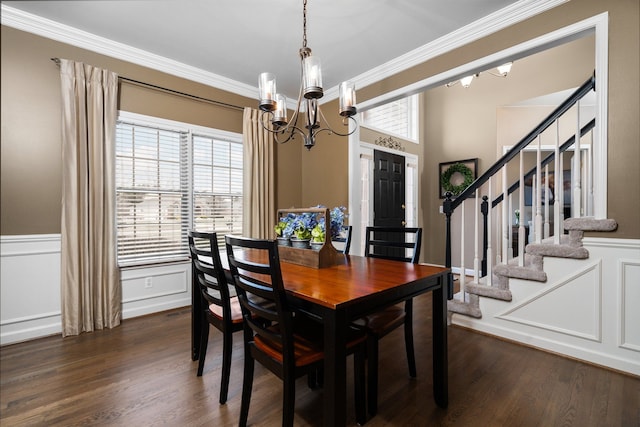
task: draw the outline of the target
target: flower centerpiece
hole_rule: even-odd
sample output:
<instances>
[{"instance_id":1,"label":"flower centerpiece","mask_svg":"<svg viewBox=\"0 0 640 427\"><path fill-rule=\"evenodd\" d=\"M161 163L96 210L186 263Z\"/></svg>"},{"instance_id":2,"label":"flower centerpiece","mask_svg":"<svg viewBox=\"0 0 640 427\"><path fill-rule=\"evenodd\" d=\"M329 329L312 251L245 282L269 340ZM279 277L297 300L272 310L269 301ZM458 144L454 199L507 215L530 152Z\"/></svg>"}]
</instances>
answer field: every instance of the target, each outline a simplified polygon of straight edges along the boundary
<instances>
[{"instance_id":1,"label":"flower centerpiece","mask_svg":"<svg viewBox=\"0 0 640 427\"><path fill-rule=\"evenodd\" d=\"M330 236L331 240L338 238L341 234L344 222L346 209L343 205L339 207L335 207L330 210ZM311 231L312 236L311 243L312 248L319 250L325 242L326 236L326 231L325 218L321 217L318 223ZM321 205L318 205L317 208L325 208Z\"/></svg>"},{"instance_id":2,"label":"flower centerpiece","mask_svg":"<svg viewBox=\"0 0 640 427\"><path fill-rule=\"evenodd\" d=\"M308 248L310 244L318 250L323 246L326 239L326 228L324 215L318 219L318 214L311 212L304 212L302 213L289 213L279 218L279 221L274 228L279 244L285 246L291 246L299 248ZM346 215L346 208L343 206L335 207L330 210L330 227L329 225L331 240L340 236ZM315 209L325 209L325 206L319 205L312 208Z\"/></svg>"},{"instance_id":3,"label":"flower centerpiece","mask_svg":"<svg viewBox=\"0 0 640 427\"><path fill-rule=\"evenodd\" d=\"M279 245L286 246L290 246L290 238L293 233L293 229L292 224L296 216L295 214L289 213L289 214L280 218L278 223L274 228L276 235L277 240Z\"/></svg>"},{"instance_id":4,"label":"flower centerpiece","mask_svg":"<svg viewBox=\"0 0 640 427\"><path fill-rule=\"evenodd\" d=\"M302 248L309 248L309 243L312 236L311 231L317 224L316 213L309 213L305 212L294 216L291 224L292 232L291 243L293 247Z\"/></svg>"},{"instance_id":5,"label":"flower centerpiece","mask_svg":"<svg viewBox=\"0 0 640 427\"><path fill-rule=\"evenodd\" d=\"M320 222L311 230L311 248L315 250L319 250L324 244L325 240L325 233L324 228ZM321 220L323 224L323 222L325 221Z\"/></svg>"}]
</instances>

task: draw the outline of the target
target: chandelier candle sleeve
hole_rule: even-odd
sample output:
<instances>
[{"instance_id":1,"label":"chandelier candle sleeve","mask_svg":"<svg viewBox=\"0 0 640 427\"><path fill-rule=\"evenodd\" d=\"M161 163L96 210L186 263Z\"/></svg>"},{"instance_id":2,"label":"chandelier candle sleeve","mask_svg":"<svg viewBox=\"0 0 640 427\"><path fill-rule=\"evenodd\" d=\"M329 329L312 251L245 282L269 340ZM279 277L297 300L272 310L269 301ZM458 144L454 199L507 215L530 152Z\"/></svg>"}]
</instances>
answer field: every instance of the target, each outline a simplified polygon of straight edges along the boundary
<instances>
[{"instance_id":1,"label":"chandelier candle sleeve","mask_svg":"<svg viewBox=\"0 0 640 427\"><path fill-rule=\"evenodd\" d=\"M319 58L314 56L306 56L303 60L303 68L304 90L304 97L308 99L315 99L323 97L321 63Z\"/></svg>"},{"instance_id":2,"label":"chandelier candle sleeve","mask_svg":"<svg viewBox=\"0 0 640 427\"><path fill-rule=\"evenodd\" d=\"M273 118L272 123L277 126L283 126L287 124L287 106L286 97L281 94L276 94L275 101L276 99L276 105Z\"/></svg>"},{"instance_id":3,"label":"chandelier candle sleeve","mask_svg":"<svg viewBox=\"0 0 640 427\"><path fill-rule=\"evenodd\" d=\"M356 113L356 109L355 105L356 101L355 94L355 84L350 81L345 81L340 84L339 89L339 114L342 116L346 116L348 117L353 115Z\"/></svg>"},{"instance_id":4,"label":"chandelier candle sleeve","mask_svg":"<svg viewBox=\"0 0 640 427\"><path fill-rule=\"evenodd\" d=\"M276 79L274 74L266 72L260 74L259 78L259 82L260 104L259 106L262 111L273 111L276 107L275 94L276 96Z\"/></svg>"}]
</instances>

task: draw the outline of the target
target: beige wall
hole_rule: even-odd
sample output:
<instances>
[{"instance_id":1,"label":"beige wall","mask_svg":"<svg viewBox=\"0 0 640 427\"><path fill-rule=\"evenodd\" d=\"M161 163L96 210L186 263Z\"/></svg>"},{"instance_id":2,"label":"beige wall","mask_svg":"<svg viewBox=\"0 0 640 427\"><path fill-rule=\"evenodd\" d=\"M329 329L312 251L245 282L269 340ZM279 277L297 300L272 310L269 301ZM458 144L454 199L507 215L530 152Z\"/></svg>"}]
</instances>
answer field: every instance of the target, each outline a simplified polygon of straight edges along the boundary
<instances>
[{"instance_id":1,"label":"beige wall","mask_svg":"<svg viewBox=\"0 0 640 427\"><path fill-rule=\"evenodd\" d=\"M127 77L242 106L255 106L255 101L192 82L2 26L2 142L0 188L0 231L1 235L55 233L60 232L60 138L59 81L58 70L48 58L64 57L111 69ZM358 90L358 100L364 101L598 14L609 10L609 165L608 214L619 222L619 230L610 236L622 238L640 238L640 190L619 183L640 183L640 130L638 124L640 113L640 20L637 0L574 0L519 24L433 59L392 77ZM347 138L323 134L311 153L291 143L277 148L277 203L279 207L312 205L320 202L329 206L348 204ZM233 131L241 131L241 112L197 103L186 107L171 95L162 96L162 100L145 98L142 90L123 85L121 108ZM434 154L425 149L425 172L422 183L433 183L433 177L426 176L440 159L481 157L480 170L488 168L485 160L494 155L492 150L479 149L478 153L453 149ZM442 223L434 219L423 222L431 246L424 254L431 262L442 262ZM423 209L433 211L433 185L429 184L422 189ZM337 108L335 100L322 107L334 126L340 125L332 112ZM437 104L424 113L438 118Z\"/></svg>"},{"instance_id":2,"label":"beige wall","mask_svg":"<svg viewBox=\"0 0 640 427\"><path fill-rule=\"evenodd\" d=\"M111 70L127 78L242 107L246 106L255 107L255 100L228 93L208 86L135 65L7 27L2 26L2 59L1 88L2 116L0 184L0 231L1 235L55 234L60 232L61 190L61 121L59 68L49 59L55 57L73 59ZM242 133L242 110L223 107L147 88L123 81L120 88L119 110L143 114L235 132ZM301 194L299 147L291 144L277 147L277 199L280 206L299 205Z\"/></svg>"},{"instance_id":3,"label":"beige wall","mask_svg":"<svg viewBox=\"0 0 640 427\"><path fill-rule=\"evenodd\" d=\"M444 216L438 212L443 200L439 198L439 163L478 157L478 176L483 173L504 153L498 141L500 132L513 136L506 145L514 145L545 117L534 120L524 129L503 121L501 125L504 129L498 130L498 112L502 106L567 89L578 87L592 75L594 68L595 39L592 35L519 60L515 62L509 75L505 78L495 77L484 71L466 90L459 84L451 87L441 86L427 91L425 97L425 119L424 134L426 158L422 184L425 229L437 230L443 226ZM444 233L434 233L430 239L425 239L425 259L431 262L444 263ZM458 213L452 220L452 238L457 242L460 238L460 217ZM465 230L473 230L474 215L466 214ZM466 245L465 260L473 260L474 252L472 245ZM453 258L458 259L459 255L454 252Z\"/></svg>"},{"instance_id":4,"label":"beige wall","mask_svg":"<svg viewBox=\"0 0 640 427\"><path fill-rule=\"evenodd\" d=\"M640 238L640 193L637 186L630 191L628 186L622 186L618 183L640 182L640 170L637 166L640 159L640 130L638 124L640 113L640 23L638 2L634 0L616 0L604 2L597 0L574 0L537 16L411 68L392 77L358 90L358 98L361 102L476 60L607 11L609 15L609 46L608 161L609 167L608 216L617 220L619 224L618 230L606 236L621 238ZM425 144L424 168L421 172L421 196L424 215L422 225L426 229L422 260L438 263L444 263L444 219L433 211L438 207L436 166L441 161L478 157L480 171L486 170L496 157L495 136L481 141L468 139L455 141L455 145L444 148L438 145L433 152L430 145L438 133L427 125L424 132L433 132L431 140ZM315 176L326 162L341 162L346 169L348 148L346 143L332 145L335 149L314 151L313 164L303 162L302 179L306 186L317 179ZM449 129L478 124L472 113L468 122L461 124L452 117L444 117L442 106L427 95L427 107L424 113L432 122L440 122ZM544 91L535 83L538 79L532 78L531 94L521 93L521 99L578 85L584 82L589 75L581 75L556 82L554 76L549 78ZM346 199L348 194L348 182L345 180L331 190ZM495 125L495 108L487 114L479 113ZM535 77L541 70L526 70ZM313 190L322 191L321 185L316 183ZM486 80L493 77L484 76L480 78Z\"/></svg>"},{"instance_id":5,"label":"beige wall","mask_svg":"<svg viewBox=\"0 0 640 427\"><path fill-rule=\"evenodd\" d=\"M536 17L427 62L395 77L359 91L360 99L377 95L463 64L609 10L609 126L608 153L609 158L608 217L618 220L619 230L606 236L622 238L640 238L640 190L618 185L622 182L640 182L640 170L636 165L640 159L640 135L638 121L640 115L639 30L640 24L638 2L618 0L604 3L594 0L582 0L570 2ZM437 184L435 172L432 168L439 160L432 160L431 166L428 159L441 157L445 159L479 157L481 172L491 165L487 161L494 156L495 144L479 142L481 146L473 148L476 142L467 139L457 142L467 147L460 151L455 145L435 148L439 151L425 153L425 174L422 191L427 194L436 192ZM475 119L463 126L458 123L450 123L455 119L442 113L443 106L433 99L430 92L446 92L444 87L427 93L427 102L432 104L425 113L429 119L459 133L463 131L462 127L478 123ZM439 231L426 240L425 259L432 262L444 262L443 244L445 236ZM440 216L433 216L433 196L426 195L423 199L426 230L441 230L443 222ZM573 85L581 84L589 76L581 76ZM571 80L560 85L557 89L571 87ZM534 75L544 70L529 70ZM438 133L426 126L424 131ZM425 148L428 152L432 139ZM493 78L480 76L484 80ZM518 61L514 67L521 67ZM532 82L539 81L533 77ZM487 113L493 115L495 111Z\"/></svg>"}]
</instances>

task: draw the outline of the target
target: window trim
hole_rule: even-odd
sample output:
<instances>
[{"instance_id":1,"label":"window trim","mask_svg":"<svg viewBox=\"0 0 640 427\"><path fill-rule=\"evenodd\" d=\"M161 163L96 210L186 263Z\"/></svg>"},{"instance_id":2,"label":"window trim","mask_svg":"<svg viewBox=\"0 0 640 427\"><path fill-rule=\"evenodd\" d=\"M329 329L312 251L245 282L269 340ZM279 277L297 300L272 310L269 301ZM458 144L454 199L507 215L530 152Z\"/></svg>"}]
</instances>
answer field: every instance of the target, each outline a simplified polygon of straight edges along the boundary
<instances>
[{"instance_id":1,"label":"window trim","mask_svg":"<svg viewBox=\"0 0 640 427\"><path fill-rule=\"evenodd\" d=\"M135 125L142 126L187 134L187 161L189 170L187 179L188 187L187 209L188 213L187 224L187 229L192 229L195 223L194 216L194 197L195 195L193 185L193 139L194 135L220 140L224 140L243 145L243 135L239 133L192 124L178 121L119 110L116 121L129 123ZM118 260L118 266L124 269L143 268L146 266L175 263L181 263L187 261L189 258L188 253L186 255L159 257L148 259L136 259L124 261ZM114 216L117 220L117 211ZM116 247L116 257L118 255ZM183 244L187 245L186 240Z\"/></svg>"}]
</instances>

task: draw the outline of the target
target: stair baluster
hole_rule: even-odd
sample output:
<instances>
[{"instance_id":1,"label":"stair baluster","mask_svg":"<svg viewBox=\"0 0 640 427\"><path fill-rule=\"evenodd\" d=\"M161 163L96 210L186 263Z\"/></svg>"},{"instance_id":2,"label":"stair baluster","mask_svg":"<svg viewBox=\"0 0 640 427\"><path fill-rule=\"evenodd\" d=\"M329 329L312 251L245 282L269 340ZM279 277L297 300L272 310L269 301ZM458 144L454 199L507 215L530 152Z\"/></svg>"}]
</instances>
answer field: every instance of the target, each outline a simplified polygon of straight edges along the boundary
<instances>
[{"instance_id":1,"label":"stair baluster","mask_svg":"<svg viewBox=\"0 0 640 427\"><path fill-rule=\"evenodd\" d=\"M577 218L581 217L583 213L581 208L582 204L581 175L581 162L580 137L581 133L580 122L580 101L578 100L575 105L576 109L576 127L573 162L572 183L572 199L571 208L572 210L571 215L573 218Z\"/></svg>"},{"instance_id":2,"label":"stair baluster","mask_svg":"<svg viewBox=\"0 0 640 427\"><path fill-rule=\"evenodd\" d=\"M488 271L487 267L488 237L488 214L489 210L488 197L486 195L482 197L481 212L483 216L483 249L482 268L482 272L481 276L484 277L487 275Z\"/></svg>"},{"instance_id":3,"label":"stair baluster","mask_svg":"<svg viewBox=\"0 0 640 427\"><path fill-rule=\"evenodd\" d=\"M512 191L519 191L518 208L520 212L520 220L518 230L518 246L519 260L513 267L521 268L539 264L542 258L538 255L533 255L525 263L526 219L531 216L534 235L533 242L540 243L550 235L550 201L554 203L554 234L559 244L563 229L562 174L563 152L577 142L568 140L562 147L559 140L559 118L575 105L579 99L594 89L596 79L592 76L537 126L460 194L453 199L451 193L447 194L444 203L446 243L445 266L452 268L451 220L453 211L462 203L461 216L460 265L462 296L458 303L467 304L480 317L477 295L493 295L501 299L510 300L511 296L508 286L508 278L502 265L497 265L497 260L508 264L513 257L513 244L512 221L514 201ZM466 278L465 238L468 233L464 226L467 210L474 205L474 283L467 283ZM574 171L582 171L572 179L572 199L579 200L589 198L589 191L583 191L581 183L591 180L591 166L582 166L582 154L573 158ZM555 124L556 130L556 141L554 153L542 160L540 134ZM523 149L532 143L537 138L536 166L529 172L524 172ZM519 181L508 187L508 164L516 155L520 155ZM529 215L525 209L524 183L533 178L532 210ZM551 200L548 165L553 160L555 164L556 197ZM502 168L502 194L493 200L494 185L493 178ZM570 140L576 140L595 126L595 119L580 129L578 117L578 133ZM479 212L482 216L482 259L478 257L479 243ZM465 207L464 201L475 193L475 204ZM452 275L449 276L448 298L453 299ZM544 272L532 274L536 280L544 281ZM489 199L493 208L502 202L501 210L489 211ZM484 188L489 196L481 196L480 192ZM579 188L581 196L573 196ZM485 278L483 283L478 283L481 277ZM480 196L483 200L478 210ZM513 274L527 274L513 271ZM587 159L591 160L588 150ZM544 215L541 208L544 203ZM506 265L508 271L513 268Z\"/></svg>"}]
</instances>

